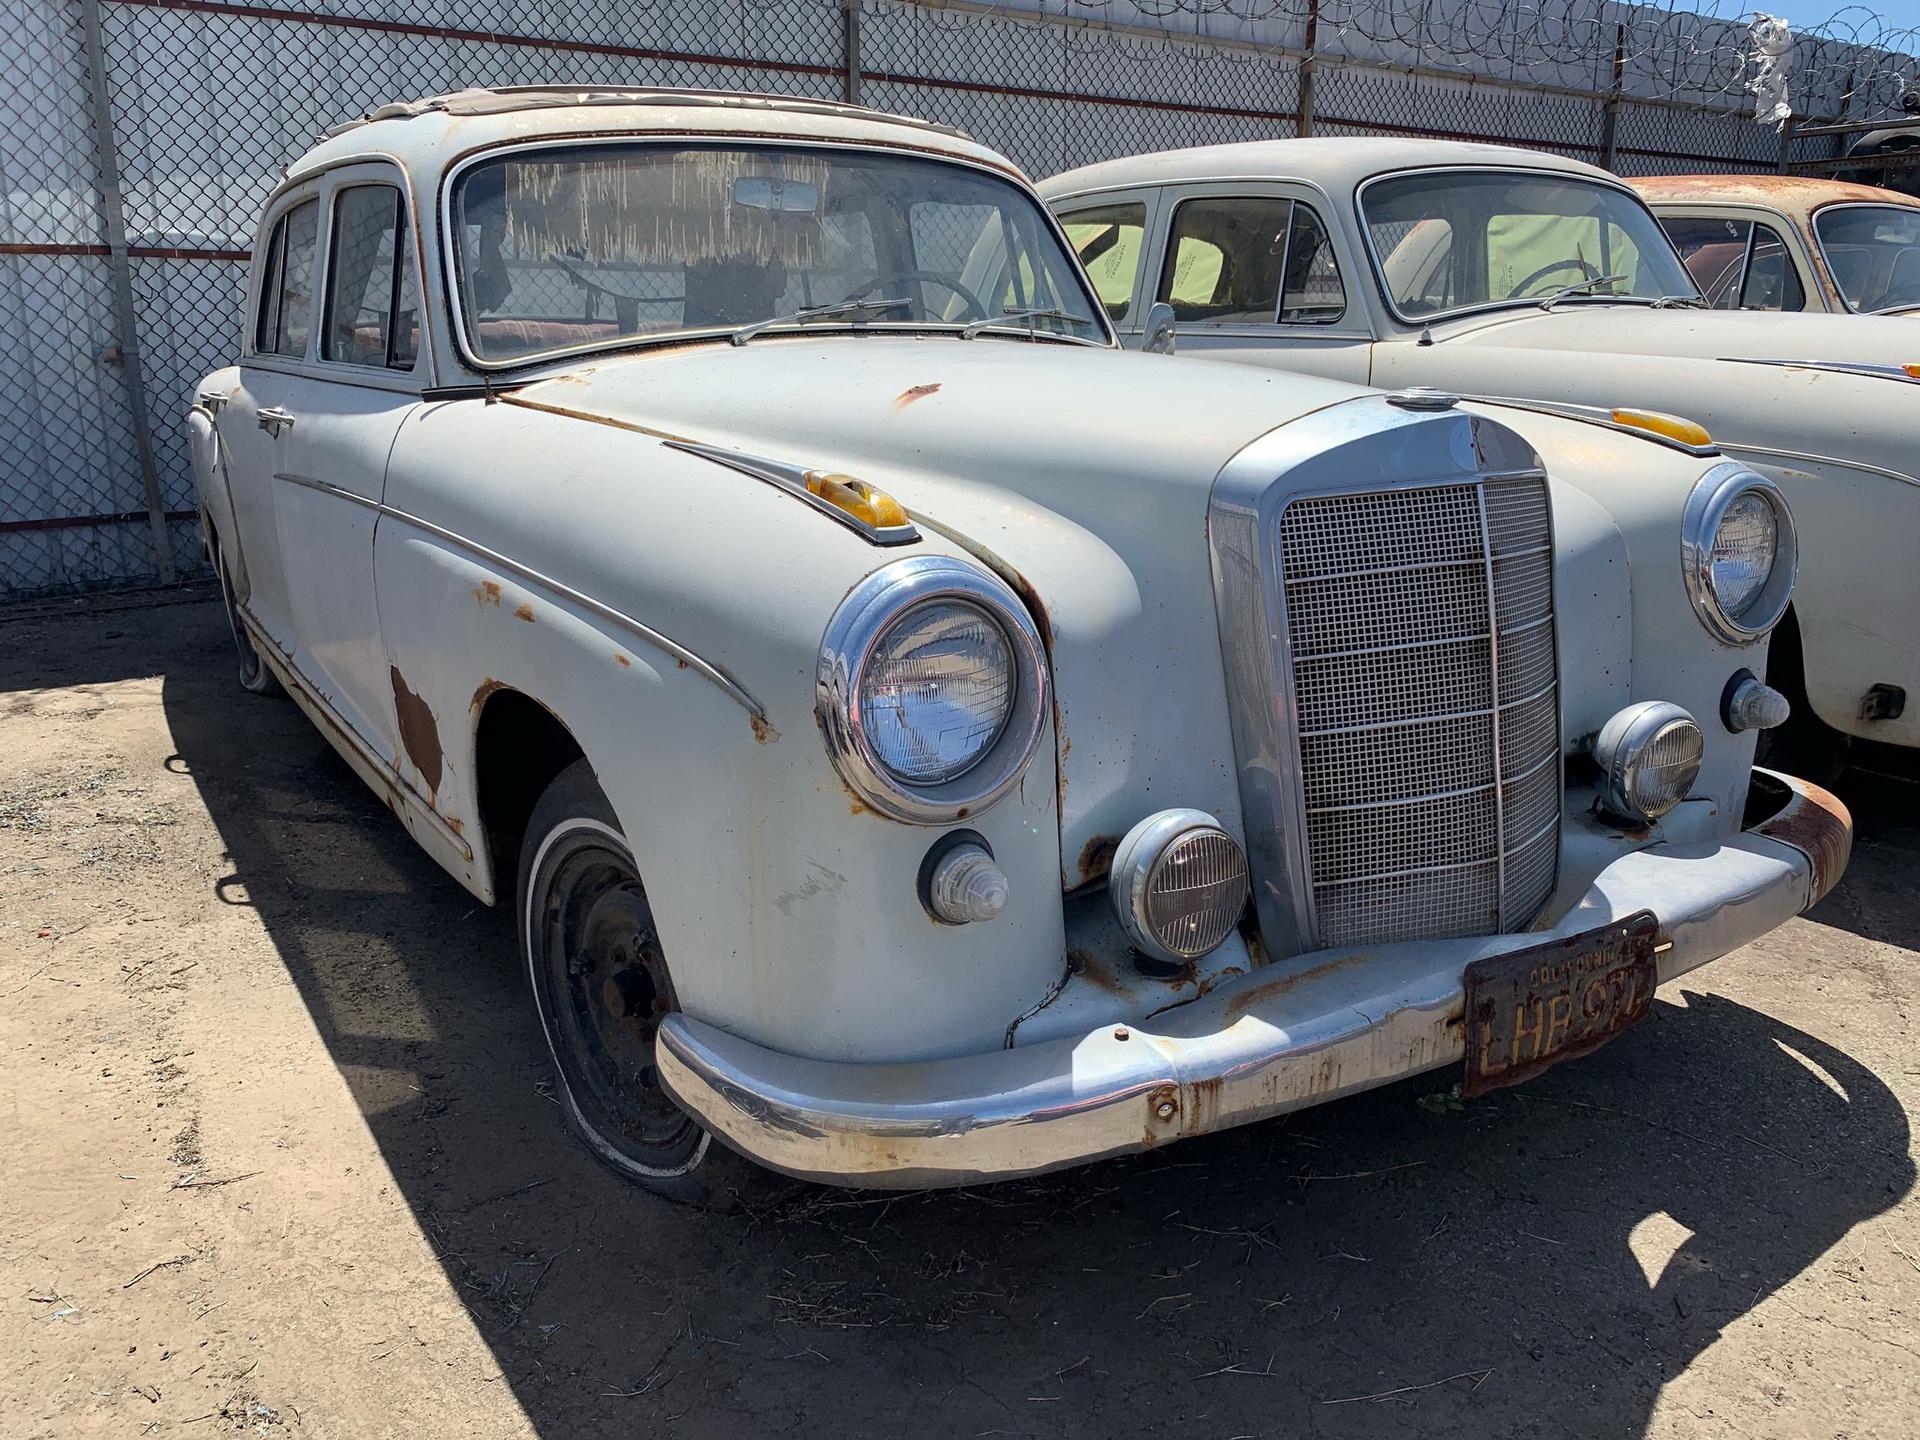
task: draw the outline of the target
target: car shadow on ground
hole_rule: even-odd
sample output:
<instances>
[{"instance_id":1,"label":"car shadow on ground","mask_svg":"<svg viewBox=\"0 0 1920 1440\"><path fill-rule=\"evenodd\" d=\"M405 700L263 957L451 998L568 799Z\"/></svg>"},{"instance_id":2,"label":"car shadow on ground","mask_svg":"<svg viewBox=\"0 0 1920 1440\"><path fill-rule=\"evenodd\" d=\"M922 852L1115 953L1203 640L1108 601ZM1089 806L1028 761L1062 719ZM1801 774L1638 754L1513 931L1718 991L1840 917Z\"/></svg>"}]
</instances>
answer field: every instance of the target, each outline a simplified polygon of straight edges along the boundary
<instances>
[{"instance_id":1,"label":"car shadow on ground","mask_svg":"<svg viewBox=\"0 0 1920 1440\"><path fill-rule=\"evenodd\" d=\"M192 617L210 632L163 689L179 765L194 776L232 857L218 894L256 907L404 1194L537 1431L552 1438L671 1429L685 1435L1363 1435L1397 1423L1485 1436L1641 1434L1662 1388L1723 1331L1911 1188L1908 1119L1892 1092L1848 1055L1747 1006L1678 988L1648 1024L1586 1061L1461 1109L1433 1076L1255 1127L1029 1182L927 1195L888 1196L805 1189L757 1212L718 1216L678 1208L622 1185L565 1136L505 914L484 909L432 865L292 706L233 692L215 609Z\"/></svg>"}]
</instances>

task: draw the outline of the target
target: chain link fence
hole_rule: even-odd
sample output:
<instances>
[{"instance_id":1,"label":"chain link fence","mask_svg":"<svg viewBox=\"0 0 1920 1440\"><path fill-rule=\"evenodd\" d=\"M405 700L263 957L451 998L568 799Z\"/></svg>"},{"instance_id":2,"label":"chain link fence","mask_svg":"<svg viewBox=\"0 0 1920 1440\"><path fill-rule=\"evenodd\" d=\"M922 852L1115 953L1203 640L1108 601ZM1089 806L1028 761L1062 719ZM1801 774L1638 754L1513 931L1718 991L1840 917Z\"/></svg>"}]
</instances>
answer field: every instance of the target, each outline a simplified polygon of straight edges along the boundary
<instances>
[{"instance_id":1,"label":"chain link fence","mask_svg":"<svg viewBox=\"0 0 1920 1440\"><path fill-rule=\"evenodd\" d=\"M1147 3L1017 0L991 7L858 0L704 0L653 5L594 0L0 0L0 374L0 596L21 597L153 583L205 573L181 422L197 379L235 354L253 219L284 166L326 128L384 102L479 85L546 83L746 89L861 102L954 124L1010 155L1033 175L1147 150L1300 134L1386 133L1489 140L1550 150L1632 173L1775 168L1786 151L1776 132L1752 121L1740 25L1593 0L1577 26L1563 4L1550 31L1520 0L1424 2L1414 24L1403 0ZM1842 119L1864 92L1895 94L1914 66L1887 48L1821 39L1802 73L1816 114Z\"/></svg>"}]
</instances>

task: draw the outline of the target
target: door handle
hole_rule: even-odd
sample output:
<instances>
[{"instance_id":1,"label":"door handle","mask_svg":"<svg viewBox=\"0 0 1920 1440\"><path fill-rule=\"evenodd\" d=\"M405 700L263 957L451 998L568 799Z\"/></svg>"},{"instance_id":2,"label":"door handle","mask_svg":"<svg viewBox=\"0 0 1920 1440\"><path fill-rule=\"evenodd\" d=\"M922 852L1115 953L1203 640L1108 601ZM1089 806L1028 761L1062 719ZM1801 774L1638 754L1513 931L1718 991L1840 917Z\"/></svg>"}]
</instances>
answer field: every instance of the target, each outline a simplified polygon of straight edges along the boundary
<instances>
[{"instance_id":1,"label":"door handle","mask_svg":"<svg viewBox=\"0 0 1920 1440\"><path fill-rule=\"evenodd\" d=\"M287 410L277 407L267 407L259 410L256 417L259 428L277 438L283 429L292 427L295 422L295 416Z\"/></svg>"}]
</instances>

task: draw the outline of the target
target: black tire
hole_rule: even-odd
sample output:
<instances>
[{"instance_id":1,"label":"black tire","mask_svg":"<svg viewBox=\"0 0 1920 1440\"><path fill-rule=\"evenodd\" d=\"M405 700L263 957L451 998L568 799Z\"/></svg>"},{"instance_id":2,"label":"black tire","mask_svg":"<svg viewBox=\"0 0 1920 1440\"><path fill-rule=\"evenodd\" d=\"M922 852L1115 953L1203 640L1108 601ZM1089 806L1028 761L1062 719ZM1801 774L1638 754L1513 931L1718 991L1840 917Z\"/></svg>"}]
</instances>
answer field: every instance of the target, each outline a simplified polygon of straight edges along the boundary
<instances>
[{"instance_id":1,"label":"black tire","mask_svg":"<svg viewBox=\"0 0 1920 1440\"><path fill-rule=\"evenodd\" d=\"M516 924L535 1004L559 1082L559 1099L569 1126L593 1155L622 1178L678 1202L723 1211L776 1194L776 1179L715 1142L660 1086L653 1056L658 1022L676 1006L671 979L631 849L589 763L580 759L561 772L539 797L522 838L516 889Z\"/></svg>"},{"instance_id":2,"label":"black tire","mask_svg":"<svg viewBox=\"0 0 1920 1440\"><path fill-rule=\"evenodd\" d=\"M285 692L277 678L261 659L239 614L230 577L216 546L215 554L224 605L238 656L238 677L241 688L248 693L269 697L283 696Z\"/></svg>"},{"instance_id":3,"label":"black tire","mask_svg":"<svg viewBox=\"0 0 1920 1440\"><path fill-rule=\"evenodd\" d=\"M1802 644L1796 618L1790 611L1771 637L1766 682L1786 696L1791 706L1789 718L1783 725L1760 733L1756 747L1756 763L1830 789L1843 775L1851 763L1852 739L1823 722L1812 709L1805 693Z\"/></svg>"}]
</instances>

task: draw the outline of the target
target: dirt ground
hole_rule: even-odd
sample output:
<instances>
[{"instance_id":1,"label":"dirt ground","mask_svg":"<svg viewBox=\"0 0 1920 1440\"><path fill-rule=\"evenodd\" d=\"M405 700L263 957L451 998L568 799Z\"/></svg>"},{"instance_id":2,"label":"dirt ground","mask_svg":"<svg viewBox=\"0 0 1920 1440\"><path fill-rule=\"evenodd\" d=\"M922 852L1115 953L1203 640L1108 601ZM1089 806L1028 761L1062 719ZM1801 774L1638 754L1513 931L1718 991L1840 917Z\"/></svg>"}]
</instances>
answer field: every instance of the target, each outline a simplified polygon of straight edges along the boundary
<instances>
[{"instance_id":1,"label":"dirt ground","mask_svg":"<svg viewBox=\"0 0 1920 1440\"><path fill-rule=\"evenodd\" d=\"M1908 1105L1919 1100L1920 783L1858 770L1842 788L1860 827L1851 872L1817 912L1664 992L1652 1021L1588 1060L1461 1108L1429 1077L1260 1126L1026 1184L892 1199L810 1189L762 1214L694 1214L622 1186L565 1137L505 916L481 908L425 858L291 705L239 693L220 609L194 602L0 614L0 1435L461 1436L1357 1436L1402 1428L1479 1437L1910 1436L1920 1430L1920 1222Z\"/></svg>"}]
</instances>

